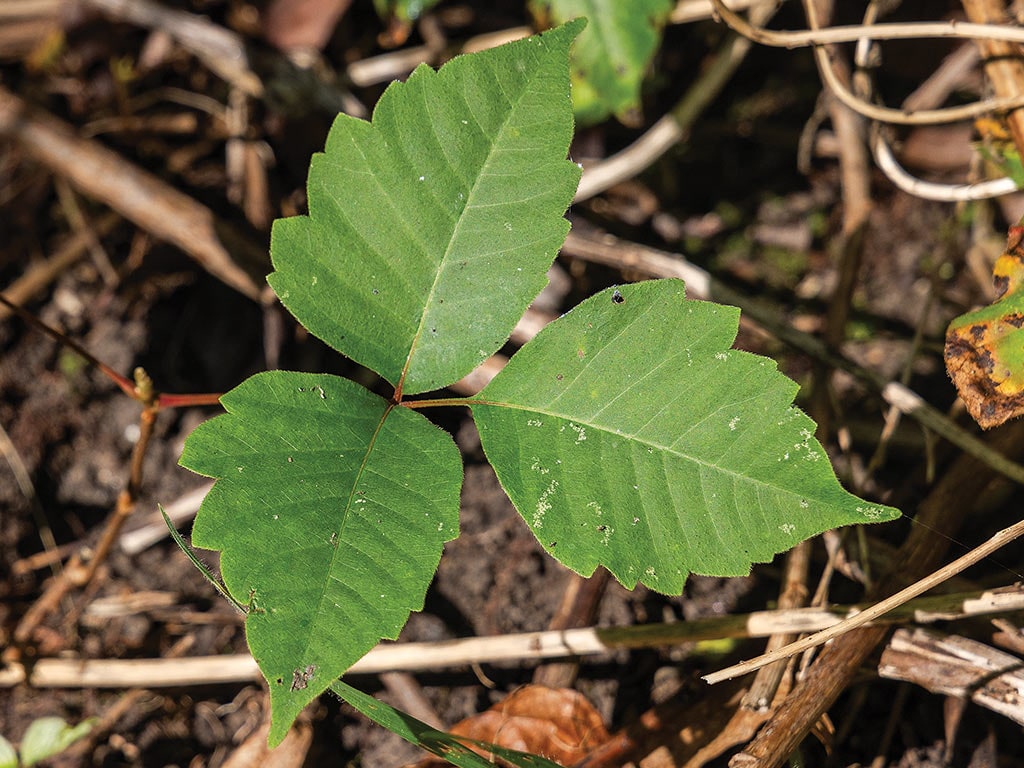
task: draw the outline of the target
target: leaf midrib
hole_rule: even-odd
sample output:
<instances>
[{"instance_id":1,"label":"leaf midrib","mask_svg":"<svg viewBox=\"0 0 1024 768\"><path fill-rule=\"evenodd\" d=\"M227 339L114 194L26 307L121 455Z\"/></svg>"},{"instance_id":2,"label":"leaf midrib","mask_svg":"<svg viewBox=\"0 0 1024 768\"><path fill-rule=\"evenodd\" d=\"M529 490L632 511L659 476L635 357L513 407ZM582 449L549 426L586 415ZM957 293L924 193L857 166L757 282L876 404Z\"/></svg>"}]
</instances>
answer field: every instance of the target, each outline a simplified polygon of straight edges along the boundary
<instances>
[{"instance_id":1,"label":"leaf midrib","mask_svg":"<svg viewBox=\"0 0 1024 768\"><path fill-rule=\"evenodd\" d=\"M442 256L438 263L433 282L430 286L418 326L412 340L406 362L402 369L396 389L396 400L400 401L405 381L411 366L425 327L427 315L432 307L441 276L445 273L453 245L457 240L468 211L475 207L473 200L479 189L481 182L490 166L498 148L500 138L504 135L506 128L518 113L518 108L528 91L528 87L522 87L519 92L515 101L511 102L500 129L496 134L496 140L490 143L485 160L481 164L463 203ZM527 84L533 83L541 72L535 71ZM431 122L431 130L436 132L436 126ZM441 142L441 137L436 135L437 140ZM465 93L460 94L465 100Z\"/></svg>"},{"instance_id":2,"label":"leaf midrib","mask_svg":"<svg viewBox=\"0 0 1024 768\"><path fill-rule=\"evenodd\" d=\"M327 596L330 576L334 571L337 560L341 554L343 548L340 543L344 541L344 532L349 521L357 490L377 441L387 419L394 407L395 403L389 403L382 414L367 445L365 453L352 482L352 486L341 518L341 522L338 528L338 545L334 549L327 572L328 577L322 581L320 593L316 601L316 608L313 613L314 619L311 625L316 626L318 618L326 612L323 606ZM310 648L310 642L313 632L309 631L303 641L303 651L300 659L305 657Z\"/></svg>"},{"instance_id":3,"label":"leaf midrib","mask_svg":"<svg viewBox=\"0 0 1024 768\"><path fill-rule=\"evenodd\" d=\"M540 407L514 403L477 399L469 399L468 404L472 407L478 405L511 409L572 422L608 435L633 441L642 446L656 449L673 455L741 481L748 482L795 497L832 504L828 499L810 497L805 494L796 493L781 485L763 481L730 469L709 462L687 453L641 438L634 434L630 434L597 424L576 416L545 409Z\"/></svg>"}]
</instances>

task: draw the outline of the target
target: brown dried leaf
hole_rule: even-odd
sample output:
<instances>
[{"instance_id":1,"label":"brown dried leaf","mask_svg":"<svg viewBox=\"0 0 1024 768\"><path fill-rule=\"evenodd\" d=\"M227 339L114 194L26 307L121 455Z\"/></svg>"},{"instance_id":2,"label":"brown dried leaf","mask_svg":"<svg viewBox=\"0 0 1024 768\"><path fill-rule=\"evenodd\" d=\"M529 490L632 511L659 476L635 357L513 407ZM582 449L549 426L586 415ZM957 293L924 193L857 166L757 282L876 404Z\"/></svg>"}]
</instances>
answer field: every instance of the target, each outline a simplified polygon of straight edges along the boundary
<instances>
[{"instance_id":1,"label":"brown dried leaf","mask_svg":"<svg viewBox=\"0 0 1024 768\"><path fill-rule=\"evenodd\" d=\"M580 693L570 689L554 689L533 685L527 685L515 691L505 699L484 712L461 721L450 729L450 734L507 748L538 755L564 766L572 765L610 737L597 711ZM449 765L433 756L413 765L408 768L438 768ZM486 751L477 749L485 757L492 757ZM507 765L499 759L497 765Z\"/></svg>"}]
</instances>

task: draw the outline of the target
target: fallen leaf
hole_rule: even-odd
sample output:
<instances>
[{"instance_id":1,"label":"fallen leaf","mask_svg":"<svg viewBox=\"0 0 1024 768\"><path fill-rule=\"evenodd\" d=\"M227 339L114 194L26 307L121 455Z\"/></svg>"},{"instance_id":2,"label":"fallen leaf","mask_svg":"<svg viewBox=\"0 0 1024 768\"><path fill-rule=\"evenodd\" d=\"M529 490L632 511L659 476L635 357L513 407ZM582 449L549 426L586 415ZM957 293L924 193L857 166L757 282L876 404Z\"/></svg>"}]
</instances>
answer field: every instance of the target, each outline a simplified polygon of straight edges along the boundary
<instances>
[{"instance_id":1,"label":"fallen leaf","mask_svg":"<svg viewBox=\"0 0 1024 768\"><path fill-rule=\"evenodd\" d=\"M552 689L541 686L527 685L515 691L502 701L484 712L461 721L450 729L449 733L474 741L485 742L506 748L535 754L564 766L573 765L610 737L598 712L580 693L570 689ZM439 768L449 764L431 756L408 768ZM477 749L486 757L492 757L481 749ZM506 765L503 761L498 760L497 765Z\"/></svg>"},{"instance_id":2,"label":"fallen leaf","mask_svg":"<svg viewBox=\"0 0 1024 768\"><path fill-rule=\"evenodd\" d=\"M947 330L945 352L947 370L972 417L986 430L1024 414L1024 288L1024 226L1010 227L1006 250L996 262L993 270L998 297L993 304L953 319Z\"/></svg>"}]
</instances>

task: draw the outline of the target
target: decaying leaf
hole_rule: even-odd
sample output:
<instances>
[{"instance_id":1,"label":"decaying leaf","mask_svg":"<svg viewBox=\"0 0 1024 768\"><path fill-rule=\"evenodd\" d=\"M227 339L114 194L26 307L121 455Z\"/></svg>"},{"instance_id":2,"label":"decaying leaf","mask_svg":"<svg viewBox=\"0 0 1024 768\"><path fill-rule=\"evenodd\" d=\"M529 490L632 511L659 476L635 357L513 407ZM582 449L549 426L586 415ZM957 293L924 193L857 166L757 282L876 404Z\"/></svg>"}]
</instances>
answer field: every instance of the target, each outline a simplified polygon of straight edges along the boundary
<instances>
[{"instance_id":1,"label":"decaying leaf","mask_svg":"<svg viewBox=\"0 0 1024 768\"><path fill-rule=\"evenodd\" d=\"M947 329L945 355L947 369L970 414L985 429L996 427L1024 412L1024 289L1024 226L1010 227L1006 251L997 259L993 272L999 298L991 305L955 318Z\"/></svg>"},{"instance_id":2,"label":"decaying leaf","mask_svg":"<svg viewBox=\"0 0 1024 768\"><path fill-rule=\"evenodd\" d=\"M526 685L486 711L457 723L449 732L472 741L488 743L541 756L562 765L573 765L610 737L599 714L582 694L570 689L554 689L533 685ZM414 768L434 768L448 764L436 758L428 758L416 764Z\"/></svg>"}]
</instances>

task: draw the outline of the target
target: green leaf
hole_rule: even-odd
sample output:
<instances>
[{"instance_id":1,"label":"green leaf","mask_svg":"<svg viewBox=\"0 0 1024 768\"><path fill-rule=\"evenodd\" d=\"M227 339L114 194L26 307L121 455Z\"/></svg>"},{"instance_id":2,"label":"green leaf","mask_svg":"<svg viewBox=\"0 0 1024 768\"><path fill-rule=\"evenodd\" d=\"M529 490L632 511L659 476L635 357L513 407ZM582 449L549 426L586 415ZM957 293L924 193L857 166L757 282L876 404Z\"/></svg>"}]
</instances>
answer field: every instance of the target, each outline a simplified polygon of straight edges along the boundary
<instances>
[{"instance_id":1,"label":"green leaf","mask_svg":"<svg viewBox=\"0 0 1024 768\"><path fill-rule=\"evenodd\" d=\"M18 764L18 755L14 748L8 740L0 735L0 768L17 768Z\"/></svg>"},{"instance_id":2,"label":"green leaf","mask_svg":"<svg viewBox=\"0 0 1024 768\"><path fill-rule=\"evenodd\" d=\"M413 717L382 702L340 681L331 684L331 690L369 719L412 743L460 768L493 768L494 763L480 756L468 748L455 736L435 729ZM558 768L557 764L541 757L474 740L462 739L491 752L511 764L520 768Z\"/></svg>"},{"instance_id":3,"label":"green leaf","mask_svg":"<svg viewBox=\"0 0 1024 768\"><path fill-rule=\"evenodd\" d=\"M595 124L613 114L627 124L638 124L642 82L653 57L661 42L662 28L674 3L670 0L547 0L530 0L534 13L558 24L581 16L588 18L588 27L581 33L572 50L570 62L573 100L577 120L583 124Z\"/></svg>"},{"instance_id":4,"label":"green leaf","mask_svg":"<svg viewBox=\"0 0 1024 768\"><path fill-rule=\"evenodd\" d=\"M746 574L752 562L761 562L807 538L834 526L893 519L899 511L858 500L839 486L824 450L813 437L815 423L791 405L797 385L777 371L774 361L729 348L738 329L738 309L685 299L681 280L657 280L600 292L546 328L514 356L506 368L470 403L485 451L505 490L545 548L565 565L586 576L603 564L629 589L639 581L660 592L679 594L688 572L726 576Z\"/></svg>"},{"instance_id":5,"label":"green leaf","mask_svg":"<svg viewBox=\"0 0 1024 768\"><path fill-rule=\"evenodd\" d=\"M374 0L374 6L381 19L386 20L394 17L404 22L414 21L440 1L438 0Z\"/></svg>"},{"instance_id":6,"label":"green leaf","mask_svg":"<svg viewBox=\"0 0 1024 768\"><path fill-rule=\"evenodd\" d=\"M340 114L331 130L324 153L313 158L308 182L309 216L276 221L270 248L275 271L268 279L284 305L313 333L339 351L373 370L407 394L437 389L458 380L504 344L526 307L546 283L546 273L569 228L563 216L579 181L580 168L565 159L573 127L568 90L567 47L583 25L581 21L500 48L456 58L436 72L421 65L404 84L394 82L376 104L372 124Z\"/></svg>"},{"instance_id":7,"label":"green leaf","mask_svg":"<svg viewBox=\"0 0 1024 768\"><path fill-rule=\"evenodd\" d=\"M462 457L450 437L410 408L396 407L347 379L317 374L270 372L254 376L221 398L227 413L203 424L190 435L180 463L217 481L201 506L193 530L193 545L222 551L221 570L225 584L235 599L248 606L246 630L249 647L269 683L272 707L271 744L281 741L298 712L382 638L396 638L411 611L420 609L445 542L457 536Z\"/></svg>"},{"instance_id":8,"label":"green leaf","mask_svg":"<svg viewBox=\"0 0 1024 768\"><path fill-rule=\"evenodd\" d=\"M72 727L61 717L43 717L32 722L26 730L20 745L21 764L26 768L63 751L76 741L89 733L95 725L96 719L88 719Z\"/></svg>"}]
</instances>

